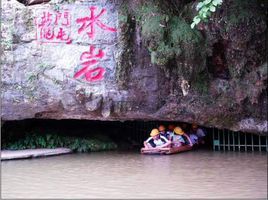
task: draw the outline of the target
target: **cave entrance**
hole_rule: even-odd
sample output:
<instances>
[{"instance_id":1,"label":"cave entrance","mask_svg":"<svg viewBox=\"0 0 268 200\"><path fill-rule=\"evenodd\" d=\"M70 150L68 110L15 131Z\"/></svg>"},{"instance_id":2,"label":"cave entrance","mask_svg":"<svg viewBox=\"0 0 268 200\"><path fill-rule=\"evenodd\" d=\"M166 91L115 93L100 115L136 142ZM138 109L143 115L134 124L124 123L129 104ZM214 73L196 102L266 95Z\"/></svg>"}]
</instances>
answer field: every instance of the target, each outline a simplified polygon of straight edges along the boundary
<instances>
[{"instance_id":1,"label":"cave entrance","mask_svg":"<svg viewBox=\"0 0 268 200\"><path fill-rule=\"evenodd\" d=\"M81 138L95 136L98 138L107 137L117 144L119 149L138 149L142 147L144 142L149 136L150 131L154 128L156 128L160 125L168 126L170 124L174 124L183 127L184 123L185 128L189 130L191 124L181 122L163 121L126 121L122 122L118 121L100 121L78 120L58 120L36 119L27 119L29 120L13 121L8 121L1 127L2 137L2 147L5 147L7 143L15 142L24 138L30 133L43 134L51 134L49 135L57 134L61 136L74 137ZM268 151L268 145L267 136L262 136L253 134L249 134L227 130L220 130L215 128L201 127L206 133L206 144L201 147L202 148L217 151Z\"/></svg>"}]
</instances>

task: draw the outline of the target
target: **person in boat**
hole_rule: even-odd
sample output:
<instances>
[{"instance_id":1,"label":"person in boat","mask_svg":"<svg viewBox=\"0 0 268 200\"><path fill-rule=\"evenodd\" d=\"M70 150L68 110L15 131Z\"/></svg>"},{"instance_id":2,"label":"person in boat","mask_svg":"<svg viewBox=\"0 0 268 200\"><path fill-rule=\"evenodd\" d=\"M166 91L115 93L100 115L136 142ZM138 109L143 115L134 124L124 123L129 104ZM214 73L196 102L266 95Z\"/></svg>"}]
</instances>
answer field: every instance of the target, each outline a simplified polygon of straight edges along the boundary
<instances>
[{"instance_id":1,"label":"person in boat","mask_svg":"<svg viewBox=\"0 0 268 200\"><path fill-rule=\"evenodd\" d=\"M159 131L161 136L163 136L167 138L168 139L169 139L169 135L166 131L166 129L164 125L160 125L158 128Z\"/></svg>"},{"instance_id":2,"label":"person in boat","mask_svg":"<svg viewBox=\"0 0 268 200\"><path fill-rule=\"evenodd\" d=\"M153 129L150 134L150 136L145 142L144 140L144 144L145 148L160 148L169 147L171 143L167 138L161 135L160 134L159 130L157 129Z\"/></svg>"},{"instance_id":3,"label":"person in boat","mask_svg":"<svg viewBox=\"0 0 268 200\"><path fill-rule=\"evenodd\" d=\"M185 123L182 124L182 129L187 136L189 136L190 140L191 141L193 145L198 144L198 138L195 133L191 132L189 125ZM189 144L191 143L189 142L185 142ZM188 138L185 139L189 140Z\"/></svg>"},{"instance_id":4,"label":"person in boat","mask_svg":"<svg viewBox=\"0 0 268 200\"><path fill-rule=\"evenodd\" d=\"M196 134L191 132L188 134L188 135L193 145L198 145L198 138Z\"/></svg>"},{"instance_id":5,"label":"person in boat","mask_svg":"<svg viewBox=\"0 0 268 200\"><path fill-rule=\"evenodd\" d=\"M172 146L174 147L178 147L184 145L189 145L193 146L193 144L191 140L187 134L178 126L174 128L174 134L172 138Z\"/></svg>"},{"instance_id":6,"label":"person in boat","mask_svg":"<svg viewBox=\"0 0 268 200\"><path fill-rule=\"evenodd\" d=\"M188 134L190 130L190 128L188 124L184 123L181 125L182 130L186 133Z\"/></svg>"},{"instance_id":7,"label":"person in boat","mask_svg":"<svg viewBox=\"0 0 268 200\"><path fill-rule=\"evenodd\" d=\"M175 125L174 124L170 124L169 126L168 124L167 136L168 134L168 139L171 140L173 135L174 135L174 131Z\"/></svg>"},{"instance_id":8,"label":"person in boat","mask_svg":"<svg viewBox=\"0 0 268 200\"><path fill-rule=\"evenodd\" d=\"M183 137L181 136L184 134L183 130L179 127L175 127L173 133L171 141L172 139L172 147L178 147L183 145L184 143L185 145L185 141Z\"/></svg>"},{"instance_id":9,"label":"person in boat","mask_svg":"<svg viewBox=\"0 0 268 200\"><path fill-rule=\"evenodd\" d=\"M197 136L198 140L198 144L205 144L205 136L206 136L205 132L201 127L200 129L196 123L193 123L192 126L192 128L190 132L190 136L191 134L195 134Z\"/></svg>"}]
</instances>

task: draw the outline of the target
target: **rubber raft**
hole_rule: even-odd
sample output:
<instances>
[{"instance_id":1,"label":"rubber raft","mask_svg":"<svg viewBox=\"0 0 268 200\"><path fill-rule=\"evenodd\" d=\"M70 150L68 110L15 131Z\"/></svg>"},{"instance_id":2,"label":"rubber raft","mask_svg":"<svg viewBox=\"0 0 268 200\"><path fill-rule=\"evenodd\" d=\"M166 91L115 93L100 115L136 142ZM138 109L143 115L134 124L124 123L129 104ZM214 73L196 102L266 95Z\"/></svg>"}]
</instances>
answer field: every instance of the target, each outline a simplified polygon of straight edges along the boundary
<instances>
[{"instance_id":1,"label":"rubber raft","mask_svg":"<svg viewBox=\"0 0 268 200\"><path fill-rule=\"evenodd\" d=\"M141 148L141 154L152 154L167 155L183 152L192 150L193 147L189 145L185 145L183 146L178 147L164 148Z\"/></svg>"}]
</instances>

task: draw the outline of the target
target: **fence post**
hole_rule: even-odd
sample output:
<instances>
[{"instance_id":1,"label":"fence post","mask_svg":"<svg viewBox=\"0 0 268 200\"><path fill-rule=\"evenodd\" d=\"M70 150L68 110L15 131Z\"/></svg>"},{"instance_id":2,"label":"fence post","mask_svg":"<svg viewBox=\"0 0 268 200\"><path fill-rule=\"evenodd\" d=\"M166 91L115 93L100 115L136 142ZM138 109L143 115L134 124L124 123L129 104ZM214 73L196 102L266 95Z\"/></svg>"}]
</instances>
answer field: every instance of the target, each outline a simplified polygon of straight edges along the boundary
<instances>
[{"instance_id":1,"label":"fence post","mask_svg":"<svg viewBox=\"0 0 268 200\"><path fill-rule=\"evenodd\" d=\"M238 132L238 145L239 153L241 149L240 142L240 132Z\"/></svg>"},{"instance_id":2,"label":"fence post","mask_svg":"<svg viewBox=\"0 0 268 200\"><path fill-rule=\"evenodd\" d=\"M223 149L225 152L225 128L222 132L223 136Z\"/></svg>"},{"instance_id":3,"label":"fence post","mask_svg":"<svg viewBox=\"0 0 268 200\"><path fill-rule=\"evenodd\" d=\"M232 130L233 142L233 151L235 151L235 141L234 132Z\"/></svg>"},{"instance_id":4,"label":"fence post","mask_svg":"<svg viewBox=\"0 0 268 200\"><path fill-rule=\"evenodd\" d=\"M227 129L228 139L228 151L230 151L230 137L229 134L230 136L230 131L228 130Z\"/></svg>"},{"instance_id":5,"label":"fence post","mask_svg":"<svg viewBox=\"0 0 268 200\"><path fill-rule=\"evenodd\" d=\"M254 140L253 135L252 133L251 135L251 140L252 148L252 152L254 152L254 143L253 138Z\"/></svg>"},{"instance_id":6,"label":"fence post","mask_svg":"<svg viewBox=\"0 0 268 200\"><path fill-rule=\"evenodd\" d=\"M218 137L219 143L218 147L218 151L222 150L221 149L221 145L220 138L219 129L217 129Z\"/></svg>"},{"instance_id":7,"label":"fence post","mask_svg":"<svg viewBox=\"0 0 268 200\"><path fill-rule=\"evenodd\" d=\"M266 150L268 153L268 139L267 138L268 138L266 134L265 138L266 137Z\"/></svg>"},{"instance_id":8,"label":"fence post","mask_svg":"<svg viewBox=\"0 0 268 200\"><path fill-rule=\"evenodd\" d=\"M245 137L245 151L247 151L247 138L246 135L247 137L246 133L244 133Z\"/></svg>"},{"instance_id":9,"label":"fence post","mask_svg":"<svg viewBox=\"0 0 268 200\"><path fill-rule=\"evenodd\" d=\"M212 132L213 146L213 151L215 151L215 147L214 140L215 140L214 133L214 128L213 126Z\"/></svg>"},{"instance_id":10,"label":"fence post","mask_svg":"<svg viewBox=\"0 0 268 200\"><path fill-rule=\"evenodd\" d=\"M259 134L259 150L261 153L261 136Z\"/></svg>"}]
</instances>

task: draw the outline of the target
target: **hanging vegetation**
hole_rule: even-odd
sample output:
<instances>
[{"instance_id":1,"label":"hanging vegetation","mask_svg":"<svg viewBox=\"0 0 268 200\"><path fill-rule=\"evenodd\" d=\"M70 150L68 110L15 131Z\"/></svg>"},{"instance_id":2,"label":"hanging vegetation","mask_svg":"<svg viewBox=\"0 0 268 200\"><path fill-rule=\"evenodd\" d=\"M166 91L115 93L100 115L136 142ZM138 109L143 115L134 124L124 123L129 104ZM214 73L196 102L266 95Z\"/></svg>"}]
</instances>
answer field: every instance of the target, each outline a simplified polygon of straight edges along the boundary
<instances>
[{"instance_id":1,"label":"hanging vegetation","mask_svg":"<svg viewBox=\"0 0 268 200\"><path fill-rule=\"evenodd\" d=\"M11 150L33 149L40 148L53 148L64 147L72 149L75 152L88 152L93 151L112 150L117 149L117 145L107 137L102 135L98 135L84 138L81 137L63 136L53 133L40 134L33 132L29 132L25 137L15 141L4 142L1 147L2 149Z\"/></svg>"}]
</instances>

